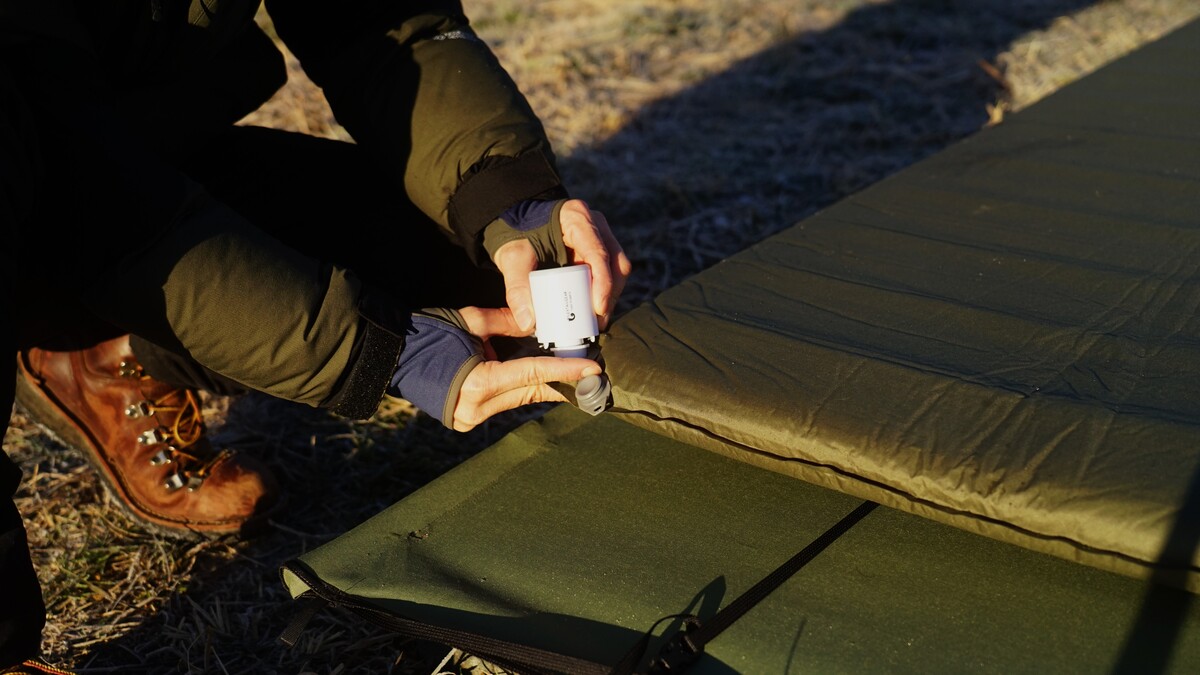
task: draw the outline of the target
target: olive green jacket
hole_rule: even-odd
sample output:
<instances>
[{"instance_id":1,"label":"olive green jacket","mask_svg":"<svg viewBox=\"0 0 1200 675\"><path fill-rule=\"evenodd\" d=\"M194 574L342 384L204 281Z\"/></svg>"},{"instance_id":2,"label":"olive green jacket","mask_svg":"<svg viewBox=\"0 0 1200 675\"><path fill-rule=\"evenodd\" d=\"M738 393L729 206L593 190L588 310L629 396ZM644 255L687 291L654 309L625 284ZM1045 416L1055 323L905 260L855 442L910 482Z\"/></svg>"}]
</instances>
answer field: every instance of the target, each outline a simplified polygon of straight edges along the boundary
<instances>
[{"instance_id":1,"label":"olive green jacket","mask_svg":"<svg viewBox=\"0 0 1200 675\"><path fill-rule=\"evenodd\" d=\"M170 158L241 118L268 99L287 79L282 57L254 23L258 0L0 0L0 224L3 228L3 263L23 261L54 243L56 255L37 264L54 268L63 288L78 289L81 303L108 322L161 344L182 348L202 364L249 387L358 418L374 413L401 349L409 309L374 297L350 271L302 256L261 233L170 166ZM431 218L479 264L488 264L481 233L506 208L524 199L565 196L542 125L489 48L472 33L458 1L405 2L265 0L275 31L324 92L339 122L375 157L398 189ZM95 165L88 175L106 184L104 203L95 204L96 223L47 223L38 217L45 199L71 199L71 186L47 185L44 148L69 144L77 161ZM40 293L12 277L17 265L4 264L14 294ZM244 326L262 327L250 336Z\"/></svg>"}]
</instances>

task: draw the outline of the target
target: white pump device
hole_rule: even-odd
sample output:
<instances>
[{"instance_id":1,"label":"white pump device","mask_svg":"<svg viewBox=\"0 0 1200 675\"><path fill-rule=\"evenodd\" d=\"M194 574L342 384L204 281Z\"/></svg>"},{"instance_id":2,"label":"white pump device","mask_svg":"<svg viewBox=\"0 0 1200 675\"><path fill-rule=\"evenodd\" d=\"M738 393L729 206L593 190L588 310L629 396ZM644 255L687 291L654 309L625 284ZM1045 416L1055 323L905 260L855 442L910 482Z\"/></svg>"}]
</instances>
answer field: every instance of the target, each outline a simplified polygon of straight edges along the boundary
<instances>
[{"instance_id":1,"label":"white pump device","mask_svg":"<svg viewBox=\"0 0 1200 675\"><path fill-rule=\"evenodd\" d=\"M590 268L585 264L539 270L530 273L530 284L536 325L535 334L540 347L559 357L586 357L589 348L597 342L599 331L596 316L592 308ZM578 407L593 416L607 409L611 386L607 378L602 374L587 376L576 383L575 397Z\"/></svg>"},{"instance_id":2,"label":"white pump device","mask_svg":"<svg viewBox=\"0 0 1200 675\"><path fill-rule=\"evenodd\" d=\"M536 337L541 347L560 357L584 357L589 346L595 342L599 334L596 317L592 309L590 268L585 264L533 271L529 275L536 326Z\"/></svg>"}]
</instances>

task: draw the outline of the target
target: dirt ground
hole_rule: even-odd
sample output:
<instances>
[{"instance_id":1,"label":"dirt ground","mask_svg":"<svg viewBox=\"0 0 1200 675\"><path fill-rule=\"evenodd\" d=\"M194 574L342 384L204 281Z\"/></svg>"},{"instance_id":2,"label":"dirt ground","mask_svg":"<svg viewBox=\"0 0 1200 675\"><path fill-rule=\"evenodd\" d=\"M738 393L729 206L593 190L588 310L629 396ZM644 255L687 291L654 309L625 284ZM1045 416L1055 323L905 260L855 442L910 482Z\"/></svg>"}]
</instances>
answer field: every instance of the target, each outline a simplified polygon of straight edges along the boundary
<instances>
[{"instance_id":1,"label":"dirt ground","mask_svg":"<svg viewBox=\"0 0 1200 675\"><path fill-rule=\"evenodd\" d=\"M577 0L531 3L514 0L467 0L464 5L479 35L492 46L545 123L571 191L605 213L636 268L619 308L623 311L782 228L1031 104L1111 61L1200 15L1196 0L671 0ZM445 646L392 637L337 613L317 616L294 649L276 643L291 609L277 572L280 563L337 536L476 453L546 407L503 415L468 434L454 434L406 405L387 405L370 421L352 422L257 395L206 399L205 409L215 440L265 459L282 479L292 506L258 539L185 542L153 535L115 509L83 459L45 434L19 409L13 412L3 448L26 470L18 495L50 615L43 644L51 662L86 673L414 673L478 671L482 666ZM290 54L291 82L245 122L351 141Z\"/></svg>"}]
</instances>

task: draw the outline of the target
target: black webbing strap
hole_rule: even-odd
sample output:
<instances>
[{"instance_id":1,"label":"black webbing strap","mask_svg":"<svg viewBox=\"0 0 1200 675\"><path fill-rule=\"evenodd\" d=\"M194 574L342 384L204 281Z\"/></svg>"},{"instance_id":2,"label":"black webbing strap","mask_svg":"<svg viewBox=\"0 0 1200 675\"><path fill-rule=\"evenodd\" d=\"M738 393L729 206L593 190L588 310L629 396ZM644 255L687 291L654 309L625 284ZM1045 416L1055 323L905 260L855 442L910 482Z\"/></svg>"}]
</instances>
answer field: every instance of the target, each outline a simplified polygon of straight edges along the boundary
<instances>
[{"instance_id":1,"label":"black webbing strap","mask_svg":"<svg viewBox=\"0 0 1200 675\"><path fill-rule=\"evenodd\" d=\"M609 673L609 667L591 661L461 630L446 628L402 618L379 609L357 606L350 609L384 627L405 635L446 645L453 645L465 652L508 670L526 675L557 674L588 675L601 675Z\"/></svg>"},{"instance_id":2,"label":"black webbing strap","mask_svg":"<svg viewBox=\"0 0 1200 675\"><path fill-rule=\"evenodd\" d=\"M307 625L315 615L319 611L328 605L328 601L308 592L297 597L296 602L297 607L284 630L277 639L289 648L294 647Z\"/></svg>"},{"instance_id":3,"label":"black webbing strap","mask_svg":"<svg viewBox=\"0 0 1200 675\"><path fill-rule=\"evenodd\" d=\"M279 639L289 646L294 645L300 633L316 611L328 605L340 606L385 629L404 635L445 645L451 645L465 652L508 670L526 675L558 674L567 673L574 675L605 675L611 671L609 666L476 633L433 625L407 619L373 606L324 582L306 564L293 559L283 566L308 586L309 590L299 596L304 601Z\"/></svg>"},{"instance_id":4,"label":"black webbing strap","mask_svg":"<svg viewBox=\"0 0 1200 675\"><path fill-rule=\"evenodd\" d=\"M573 675L632 675L643 658L658 626L665 620L682 619L682 627L650 661L646 672L661 675L682 671L699 658L707 644L829 546L877 506L874 502L865 501L793 556L705 622L693 615L674 615L660 618L614 667L469 632L432 625L406 619L365 603L322 581L304 564L294 560L284 566L312 589L300 596L303 602L280 638L285 644L293 645L314 612L330 604L342 606L378 625L401 634L453 646L501 667L528 675L547 673L563 673Z\"/></svg>"},{"instance_id":5,"label":"black webbing strap","mask_svg":"<svg viewBox=\"0 0 1200 675\"><path fill-rule=\"evenodd\" d=\"M662 648L649 664L648 673L670 673L683 670L700 657L706 645L801 568L812 560L877 506L875 502L865 501L815 539L808 545L705 622L692 615L684 616L683 626ZM653 631L653 627L622 660L613 671L611 675L626 675L631 673L643 656Z\"/></svg>"}]
</instances>

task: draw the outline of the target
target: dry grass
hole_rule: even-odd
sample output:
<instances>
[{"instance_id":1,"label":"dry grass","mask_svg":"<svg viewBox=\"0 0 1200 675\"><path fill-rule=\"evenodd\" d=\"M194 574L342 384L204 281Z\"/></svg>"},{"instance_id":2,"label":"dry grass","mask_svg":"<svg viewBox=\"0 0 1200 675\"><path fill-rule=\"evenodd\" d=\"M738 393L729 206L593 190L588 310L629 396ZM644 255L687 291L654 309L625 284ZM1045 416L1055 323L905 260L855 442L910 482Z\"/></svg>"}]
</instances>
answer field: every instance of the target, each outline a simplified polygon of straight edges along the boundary
<instances>
[{"instance_id":1,"label":"dry grass","mask_svg":"<svg viewBox=\"0 0 1200 675\"><path fill-rule=\"evenodd\" d=\"M1199 15L1195 0L978 0L974 2L831 0L676 0L672 2L467 0L466 6L481 36L492 45L545 121L572 190L607 214L637 268L622 305L629 308L742 248L1024 106ZM149 534L111 505L85 463L14 411L3 447L27 472L16 501L25 517L50 614L44 645L51 660L87 672L335 673L479 670L446 647L389 637L341 615L319 616L291 651L275 643L290 610L276 571L280 563L342 533L483 448L539 409L506 415L470 434L453 434L404 406L387 407L369 422L351 422L261 396L207 400L206 411L218 441L265 458L282 478L293 505L267 534L250 541L178 542ZM248 121L335 138L348 138L293 60L291 83Z\"/></svg>"}]
</instances>

